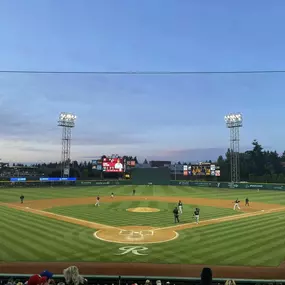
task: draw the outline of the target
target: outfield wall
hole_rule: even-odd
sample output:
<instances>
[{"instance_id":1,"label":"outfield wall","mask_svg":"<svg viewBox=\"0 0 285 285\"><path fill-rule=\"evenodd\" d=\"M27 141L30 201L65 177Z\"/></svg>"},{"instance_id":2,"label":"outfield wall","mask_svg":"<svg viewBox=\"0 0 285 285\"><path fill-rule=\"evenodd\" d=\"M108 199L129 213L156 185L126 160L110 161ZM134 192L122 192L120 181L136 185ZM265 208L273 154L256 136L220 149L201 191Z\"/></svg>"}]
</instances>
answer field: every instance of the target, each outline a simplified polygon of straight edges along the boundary
<instances>
[{"instance_id":1,"label":"outfield wall","mask_svg":"<svg viewBox=\"0 0 285 285\"><path fill-rule=\"evenodd\" d=\"M41 181L30 181L26 181L16 182L11 183L10 181L0 181L0 187L42 187L65 186L99 186L132 185L136 186L137 185L166 185L179 186L202 187L208 187L226 189L244 189L267 190L274 190L285 191L285 184L253 183L236 183L209 181L186 181L172 180L167 183L161 184L150 182L143 183L139 184L138 181L126 180L88 180L66 181L54 181L56 182L48 181L45 182Z\"/></svg>"},{"instance_id":2,"label":"outfield wall","mask_svg":"<svg viewBox=\"0 0 285 285\"><path fill-rule=\"evenodd\" d=\"M285 191L285 184L265 184L255 183L257 184L251 183L234 183L222 182L218 182L192 181L177 181L174 180L170 181L169 185L177 186L181 186L204 187L222 188L227 189L241 189L272 190L276 190ZM106 181L102 180L104 181L78 181L77 180L76 185L81 186L99 186L106 185L104 186L121 185L133 185L132 181L130 180L112 181Z\"/></svg>"}]
</instances>

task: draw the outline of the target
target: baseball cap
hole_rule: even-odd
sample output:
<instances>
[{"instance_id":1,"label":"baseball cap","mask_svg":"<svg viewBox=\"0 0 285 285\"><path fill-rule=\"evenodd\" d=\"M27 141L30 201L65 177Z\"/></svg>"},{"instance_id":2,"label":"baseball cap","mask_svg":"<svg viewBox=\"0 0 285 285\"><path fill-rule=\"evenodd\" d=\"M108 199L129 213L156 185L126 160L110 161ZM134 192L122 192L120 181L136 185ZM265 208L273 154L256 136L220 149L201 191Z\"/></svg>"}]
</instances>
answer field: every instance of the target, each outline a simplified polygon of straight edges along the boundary
<instances>
[{"instance_id":1,"label":"baseball cap","mask_svg":"<svg viewBox=\"0 0 285 285\"><path fill-rule=\"evenodd\" d=\"M40 275L34 275L30 277L27 284L30 285L40 285L46 282L47 282L47 277L43 276L45 277L41 277Z\"/></svg>"},{"instance_id":2,"label":"baseball cap","mask_svg":"<svg viewBox=\"0 0 285 285\"><path fill-rule=\"evenodd\" d=\"M53 277L53 273L52 273L47 270L43 271L41 274L40 272L40 276L45 277L47 277L47 279L51 279Z\"/></svg>"}]
</instances>

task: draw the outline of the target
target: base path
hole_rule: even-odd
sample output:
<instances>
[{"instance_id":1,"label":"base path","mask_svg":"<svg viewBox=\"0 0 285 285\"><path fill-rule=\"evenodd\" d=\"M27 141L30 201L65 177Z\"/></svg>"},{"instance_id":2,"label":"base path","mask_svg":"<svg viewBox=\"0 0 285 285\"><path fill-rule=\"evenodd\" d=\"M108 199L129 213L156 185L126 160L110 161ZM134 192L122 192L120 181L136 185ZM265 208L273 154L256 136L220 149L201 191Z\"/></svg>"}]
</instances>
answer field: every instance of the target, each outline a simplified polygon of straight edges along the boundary
<instances>
[{"instance_id":1,"label":"base path","mask_svg":"<svg viewBox=\"0 0 285 285\"><path fill-rule=\"evenodd\" d=\"M24 204L16 203L9 204L19 206L42 210L56 207L60 207L76 205L96 204L96 197L86 197L84 198L69 198L53 199L35 200L31 201L25 200ZM106 197L102 196L100 202L103 203L109 203L127 201L155 201L178 204L179 197L151 196L118 196L114 198ZM186 197L182 199L183 204L188 204L204 206L210 206L222 208L233 208L233 201L226 200L216 199L194 198ZM250 207L243 207L241 204L242 211L246 212L250 212L260 210L266 210L281 207L280 205L276 204L268 204L256 202L250 203Z\"/></svg>"},{"instance_id":2,"label":"base path","mask_svg":"<svg viewBox=\"0 0 285 285\"><path fill-rule=\"evenodd\" d=\"M62 274L63 270L71 265L74 265L78 267L81 274L87 275L132 276L142 276L149 277L153 276L180 277L193 277L199 278L203 267L210 267L213 271L213 278L249 279L260 279L285 280L285 272L284 268L268 267L252 267L230 266L189 265L179 264L161 264L139 263L96 263L88 262L84 263L72 262L57 262L43 263L39 262L35 263L29 263L22 262L18 263L0 263L1 272L12 274L35 274L47 269L56 274Z\"/></svg>"}]
</instances>

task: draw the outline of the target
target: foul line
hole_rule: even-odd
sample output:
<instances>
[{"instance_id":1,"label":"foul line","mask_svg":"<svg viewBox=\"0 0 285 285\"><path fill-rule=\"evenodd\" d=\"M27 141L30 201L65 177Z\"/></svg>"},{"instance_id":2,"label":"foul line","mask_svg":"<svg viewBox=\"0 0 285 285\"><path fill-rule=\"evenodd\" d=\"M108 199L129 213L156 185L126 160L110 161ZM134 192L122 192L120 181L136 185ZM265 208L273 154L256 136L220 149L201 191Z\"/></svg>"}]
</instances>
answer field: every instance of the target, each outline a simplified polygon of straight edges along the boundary
<instances>
[{"instance_id":1,"label":"foul line","mask_svg":"<svg viewBox=\"0 0 285 285\"><path fill-rule=\"evenodd\" d=\"M277 212L285 211L285 207L280 207L282 208L278 208L267 210L263 210L250 213L246 213L235 215L228 216L200 221L198 225L197 226L201 226L206 225L235 220L241 219L249 217L261 215L270 213ZM167 229L180 230L191 228L194 224L196 225L196 222L190 222L192 223L187 223L179 225L157 228L153 230L155 231Z\"/></svg>"},{"instance_id":2,"label":"foul line","mask_svg":"<svg viewBox=\"0 0 285 285\"><path fill-rule=\"evenodd\" d=\"M58 220L72 223L76 224L90 228L97 229L95 230L109 229L125 231L125 229L118 227L101 224L71 217L57 214L36 209L18 206L7 203L1 203L0 201L0 205L6 206L23 211L33 213ZM198 225L194 222L178 225L158 228L153 228L152 231L167 230L171 230L176 231L191 228L195 225L197 227L201 226L214 224L229 221L241 219L249 217L267 214L269 213L285 211L285 207L276 208L268 210L264 210L251 213L246 213L235 215L217 218L201 221ZM138 227L136 224L134 227Z\"/></svg>"}]
</instances>

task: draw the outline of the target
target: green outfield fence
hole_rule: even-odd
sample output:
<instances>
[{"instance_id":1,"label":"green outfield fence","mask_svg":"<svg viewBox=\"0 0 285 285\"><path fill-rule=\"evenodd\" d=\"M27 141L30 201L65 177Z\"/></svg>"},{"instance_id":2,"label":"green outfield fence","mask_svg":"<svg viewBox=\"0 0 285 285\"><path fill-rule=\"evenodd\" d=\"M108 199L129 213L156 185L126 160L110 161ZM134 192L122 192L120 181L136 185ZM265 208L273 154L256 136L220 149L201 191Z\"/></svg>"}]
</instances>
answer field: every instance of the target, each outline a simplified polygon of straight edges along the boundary
<instances>
[{"instance_id":1,"label":"green outfield fence","mask_svg":"<svg viewBox=\"0 0 285 285\"><path fill-rule=\"evenodd\" d=\"M162 283L169 282L172 284L181 285L179 284L195 285L200 283L200 279L196 278L186 277L181 277L151 276L145 275L147 276L117 276L109 275L111 276L101 275L83 275L88 281L89 284L97 284L95 285L104 284L122 284L139 283L144 284L146 280L154 281L153 284L157 280L161 280ZM253 279L234 279L237 284L275 284L273 285L285 284L285 280L275 280ZM31 274L0 274L0 281L1 279L4 285L9 279L18 280L24 283L24 282L28 280ZM229 278L225 279L226 278L213 278L213 284L219 284L223 283L224 284L226 280L229 280ZM65 276L61 275L54 275L53 278L56 281L63 281Z\"/></svg>"},{"instance_id":2,"label":"green outfield fence","mask_svg":"<svg viewBox=\"0 0 285 285\"><path fill-rule=\"evenodd\" d=\"M285 191L285 184L273 184L251 183L238 183L220 182L212 181L214 182L198 181L179 181L173 180L167 185L177 186L181 186L202 187L206 187L235 189L239 189L272 190L276 190ZM131 180L111 181L104 180L100 181L79 181L75 181L77 186L102 186L125 185L134 185ZM151 185L155 185L152 183L145 183Z\"/></svg>"},{"instance_id":3,"label":"green outfield fence","mask_svg":"<svg viewBox=\"0 0 285 285\"><path fill-rule=\"evenodd\" d=\"M0 187L35 187L58 186L112 186L119 185L117 186L130 185L163 185L158 183L148 182L141 184L135 183L131 180L84 180L55 182L51 182L31 181L28 180L24 182L14 182L12 185L10 181L0 181ZM172 186L178 186L201 187L205 187L227 189L243 189L266 190L274 190L285 191L285 184L256 183L231 183L227 182L207 181L187 181L171 180L166 184Z\"/></svg>"}]
</instances>

